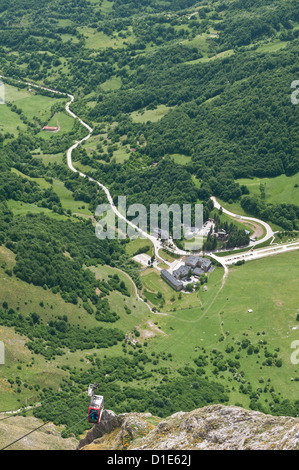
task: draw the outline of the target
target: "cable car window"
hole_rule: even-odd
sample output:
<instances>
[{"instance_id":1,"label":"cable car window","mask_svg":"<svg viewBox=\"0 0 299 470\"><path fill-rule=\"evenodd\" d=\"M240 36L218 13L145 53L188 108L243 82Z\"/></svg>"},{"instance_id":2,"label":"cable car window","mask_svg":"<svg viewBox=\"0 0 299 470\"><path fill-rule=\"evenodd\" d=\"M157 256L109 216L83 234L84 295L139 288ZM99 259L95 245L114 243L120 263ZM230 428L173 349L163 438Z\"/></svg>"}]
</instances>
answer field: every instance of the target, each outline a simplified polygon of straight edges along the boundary
<instances>
[{"instance_id":1,"label":"cable car window","mask_svg":"<svg viewBox=\"0 0 299 470\"><path fill-rule=\"evenodd\" d=\"M99 410L91 409L89 411L89 422L98 423L99 415Z\"/></svg>"}]
</instances>

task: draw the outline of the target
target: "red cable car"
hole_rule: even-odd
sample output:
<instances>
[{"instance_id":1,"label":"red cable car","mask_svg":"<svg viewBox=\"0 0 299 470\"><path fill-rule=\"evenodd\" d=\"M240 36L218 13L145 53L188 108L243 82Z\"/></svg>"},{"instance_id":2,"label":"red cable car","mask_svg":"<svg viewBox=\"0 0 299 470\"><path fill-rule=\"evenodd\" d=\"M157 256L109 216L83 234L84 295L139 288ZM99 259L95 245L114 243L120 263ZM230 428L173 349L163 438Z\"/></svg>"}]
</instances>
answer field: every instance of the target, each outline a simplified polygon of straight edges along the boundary
<instances>
[{"instance_id":1,"label":"red cable car","mask_svg":"<svg viewBox=\"0 0 299 470\"><path fill-rule=\"evenodd\" d=\"M98 383L94 385L90 385L88 389L88 395L91 397L90 404L88 411L88 422L90 423L99 424L99 423L101 419L104 407L104 397L99 395L95 395L94 391L98 387Z\"/></svg>"}]
</instances>

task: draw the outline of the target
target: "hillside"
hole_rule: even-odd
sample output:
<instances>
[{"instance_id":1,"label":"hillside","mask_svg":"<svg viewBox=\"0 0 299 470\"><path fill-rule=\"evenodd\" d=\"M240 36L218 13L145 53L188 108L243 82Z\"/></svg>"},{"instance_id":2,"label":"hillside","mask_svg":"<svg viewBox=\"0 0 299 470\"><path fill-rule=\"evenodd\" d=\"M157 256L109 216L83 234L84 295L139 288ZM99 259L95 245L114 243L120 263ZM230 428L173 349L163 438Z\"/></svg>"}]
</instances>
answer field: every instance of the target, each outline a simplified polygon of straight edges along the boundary
<instances>
[{"instance_id":1,"label":"hillside","mask_svg":"<svg viewBox=\"0 0 299 470\"><path fill-rule=\"evenodd\" d=\"M115 411L117 425L112 434L105 435L99 446L123 446L120 436L129 434L130 420L145 426L147 434L127 442L129 448L140 445L153 446L165 419L171 426L168 436L179 446L189 445L186 423L200 415L199 422L215 420L219 441L212 443L211 434L199 433L204 446L225 446L220 437L233 430L238 418L248 431L249 445L297 445L292 438L284 440L284 429L291 431L299 415L297 345L299 328L299 132L298 107L291 101L292 85L298 78L299 29L299 0L7 0L0 2L0 288L0 339L5 345L5 364L0 366L0 412L22 409L22 417L2 421L0 429L7 440L33 429L36 423L52 421L40 434L39 447L47 446L69 448L92 428L87 419L89 401L87 390L89 383L98 383L107 408ZM188 254L169 251L166 242L156 250L156 240L122 236L125 229L117 227L115 239L96 237L97 206L107 203L110 194L116 208L119 195L127 197L127 206L140 203L148 210L151 204L203 205L204 220L215 225L205 237L201 256L212 259L211 271L195 278L179 293L161 278L161 270L186 263ZM271 236L261 244L271 255L245 263L244 249L249 256L266 234L261 220L271 225ZM239 434L228 437L228 445L243 448L247 445ZM232 266L220 262L234 250L241 259ZM30 437L19 448L36 445ZM211 196L215 196L222 208L214 207ZM279 255L272 256L271 249L282 249ZM261 219L249 224L246 216ZM175 431L182 428L182 442ZM231 217L225 209L240 216ZM261 431L256 438L254 426Z\"/></svg>"},{"instance_id":2,"label":"hillside","mask_svg":"<svg viewBox=\"0 0 299 470\"><path fill-rule=\"evenodd\" d=\"M77 448L78 442L74 437L63 439L61 435L62 433L62 428L59 428L52 423L48 423L42 428L29 435L25 438L17 442L6 449L13 450L74 450ZM4 415L0 415L0 447L2 448L14 441L30 432L35 428L42 425L43 422L32 417L11 417L6 420Z\"/></svg>"},{"instance_id":3,"label":"hillside","mask_svg":"<svg viewBox=\"0 0 299 470\"><path fill-rule=\"evenodd\" d=\"M155 417L150 414L141 414L133 413L117 415L110 411L105 411L103 415L103 422L95 426L79 444L79 449L84 450L164 450L264 450L299 450L299 418L275 417L258 412L248 411L238 407L214 405L186 413L178 412L165 419Z\"/></svg>"}]
</instances>

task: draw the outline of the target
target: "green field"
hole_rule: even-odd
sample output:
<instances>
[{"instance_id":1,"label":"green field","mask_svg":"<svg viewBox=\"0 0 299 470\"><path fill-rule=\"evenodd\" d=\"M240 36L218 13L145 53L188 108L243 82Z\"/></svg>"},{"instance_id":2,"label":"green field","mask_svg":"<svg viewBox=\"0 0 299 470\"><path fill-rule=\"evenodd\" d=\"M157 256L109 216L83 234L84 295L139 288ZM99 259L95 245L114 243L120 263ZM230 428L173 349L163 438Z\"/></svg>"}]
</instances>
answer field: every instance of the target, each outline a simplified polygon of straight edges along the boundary
<instances>
[{"instance_id":1,"label":"green field","mask_svg":"<svg viewBox=\"0 0 299 470\"><path fill-rule=\"evenodd\" d=\"M123 163L127 160L129 159L130 155L127 150L129 150L129 147L127 146L123 147L121 147L114 151L113 154L113 159L115 159L116 163Z\"/></svg>"},{"instance_id":2,"label":"green field","mask_svg":"<svg viewBox=\"0 0 299 470\"><path fill-rule=\"evenodd\" d=\"M121 318L116 324L116 326L128 332L143 322L145 318L147 318L150 313L148 308L140 301L136 297L134 284L130 277L118 269L107 266L102 266L98 267L91 267L90 270L96 274L97 278L107 280L116 273L119 276L120 280L124 282L127 287L131 297L124 296L118 292L114 291L109 295L109 300L112 310L116 311ZM132 312L130 314L126 313L125 306ZM115 347L119 350L119 346Z\"/></svg>"},{"instance_id":3,"label":"green field","mask_svg":"<svg viewBox=\"0 0 299 470\"><path fill-rule=\"evenodd\" d=\"M76 201L73 196L72 192L65 187L63 182L59 180L54 179L52 184L48 182L45 178L33 178L28 176L13 168L12 171L18 175L31 181L35 182L43 189L48 189L52 187L54 191L58 196L62 205L63 210L67 211L71 209L72 215L87 216L91 217L93 215L88 208L88 204L81 201ZM24 214L28 212L38 213L39 212L44 212L51 216L66 219L64 216L54 213L48 209L40 207L34 204L25 203L18 201L9 201L8 204L11 209L17 215ZM84 168L78 168L81 170ZM80 166L78 163L78 167Z\"/></svg>"},{"instance_id":4,"label":"green field","mask_svg":"<svg viewBox=\"0 0 299 470\"><path fill-rule=\"evenodd\" d=\"M63 104L65 101L64 99L60 99L44 96L40 94L32 88L33 91L29 92L30 87L26 88L19 89L11 85L5 84L5 102L14 104L21 109L27 118L31 121L33 121L35 116L43 121L47 121L51 118L52 114L51 108L57 103Z\"/></svg>"},{"instance_id":5,"label":"green field","mask_svg":"<svg viewBox=\"0 0 299 470\"><path fill-rule=\"evenodd\" d=\"M261 195L260 189L260 185L263 185L265 189L265 203L281 204L283 203L288 204L292 204L299 205L299 173L292 176L281 175L277 177L273 178L264 178L242 179L236 181L241 185L245 184L248 188L251 194L259 196Z\"/></svg>"},{"instance_id":6,"label":"green field","mask_svg":"<svg viewBox=\"0 0 299 470\"><path fill-rule=\"evenodd\" d=\"M20 117L16 113L12 112L10 108L5 105L1 105L0 110L0 132L4 133L8 132L17 136L20 130L22 131L26 129L26 125L21 121Z\"/></svg>"},{"instance_id":7,"label":"green field","mask_svg":"<svg viewBox=\"0 0 299 470\"><path fill-rule=\"evenodd\" d=\"M155 410L160 418L170 406L172 412L227 401L215 398L212 384L203 400L191 401L203 384L222 383L229 403L268 412L288 400L298 400L299 365L291 362L292 343L299 340L299 250L272 256L225 269L219 264L191 293L174 291L161 277L161 270L180 257L161 249L158 269L131 261L136 254L156 255L149 239L97 240L92 226L95 222L93 208L107 200L102 190L69 171L66 160L67 148L87 134L65 110L66 95L43 96L27 81L74 94L73 112L94 128L94 133L73 152L74 168L110 187L113 198L124 193L133 201L156 202L205 198L205 216L214 216L207 201L213 190L229 200L235 175L270 175L297 171L295 135L296 107L290 104L291 85L296 64L299 22L295 23L296 2L292 0L249 2L206 2L150 0L140 2L100 0L38 4L12 0L0 9L0 73L24 80L24 88L5 84L5 104L0 106L0 145L3 188L0 188L0 339L6 346L6 363L0 367L0 410L16 410L40 401L42 389L73 398L91 382L100 381L106 405L117 413ZM299 173L271 178L243 178L235 181L268 204L299 204ZM265 228L221 213L220 220L263 238ZM217 200L224 208L244 217L241 198L231 203ZM89 425L64 421L60 421L79 436ZM294 241L299 232L278 234L274 243ZM85 417L88 394L75 411ZM262 214L282 224L281 217L269 209ZM56 133L42 131L44 125L59 127ZM27 213L48 215L50 219L42 217L23 217ZM164 398L163 385L171 392ZM71 341L60 348L64 337ZM63 407L63 399L53 406ZM173 386L179 377L182 385ZM74 199L81 196L89 203ZM176 405L171 400L179 395ZM272 223L273 230L282 230ZM53 419L45 414L43 420Z\"/></svg>"},{"instance_id":8,"label":"green field","mask_svg":"<svg viewBox=\"0 0 299 470\"><path fill-rule=\"evenodd\" d=\"M19 201L18 201L11 200L7 201L8 208L12 211L15 216L21 215L26 215L27 213L38 214L44 213L45 214L52 218L58 219L61 220L67 220L67 216L59 214L50 210L50 209L45 208L37 206L39 205L34 204L21 202Z\"/></svg>"},{"instance_id":9,"label":"green field","mask_svg":"<svg viewBox=\"0 0 299 470\"><path fill-rule=\"evenodd\" d=\"M78 29L84 35L85 39L85 44L88 49L93 49L98 50L111 47L111 48L115 49L119 48L124 47L129 43L135 43L135 38L131 30L125 39L117 34L110 36L106 35L104 32L95 30L86 26L84 26Z\"/></svg>"},{"instance_id":10,"label":"green field","mask_svg":"<svg viewBox=\"0 0 299 470\"><path fill-rule=\"evenodd\" d=\"M34 386L58 388L62 378L66 376L66 372L59 369L59 366L68 365L72 367L88 365L87 361L81 359L86 355L95 353L101 357L107 354L106 350L94 350L70 352L65 356L57 357L55 361L46 361L43 356L32 354L26 346L27 338L18 334L11 328L0 326L0 339L5 342L6 354L6 362L0 371L1 411L15 409L22 405L27 405L36 401L39 395ZM83 328L91 328L100 326L109 328L110 324L96 321L94 317L88 314L82 306L82 301L77 306L66 302L57 294L53 294L51 290L29 284L5 273L4 269L11 269L14 265L14 254L4 247L0 247L0 294L1 304L7 300L9 307L21 311L23 315L28 315L32 312L37 313L43 321L48 321L61 315L67 315L70 324L79 326ZM117 312L121 318L115 325L128 333L151 316L146 306L136 298L134 285L131 279L124 273L117 269L105 266L91 268L98 278L108 280L113 275L117 273L127 286L131 297L127 297L116 291L111 292L108 298L111 308ZM28 387L23 387L22 396L12 391L16 388L8 383L8 379L15 380L16 376L20 377L22 382L28 384ZM110 355L121 355L121 347L118 345L108 350ZM131 313L126 313L125 306ZM151 331L149 324L146 330Z\"/></svg>"},{"instance_id":11,"label":"green field","mask_svg":"<svg viewBox=\"0 0 299 470\"><path fill-rule=\"evenodd\" d=\"M132 240L126 244L126 252L129 257L133 257L137 252L138 250L142 249L146 250L148 247L148 251L143 251L150 256L153 256L154 252L153 251L153 247L152 243L148 240L146 239L138 238L134 240Z\"/></svg>"},{"instance_id":12,"label":"green field","mask_svg":"<svg viewBox=\"0 0 299 470\"><path fill-rule=\"evenodd\" d=\"M53 154L48 154L36 153L36 150L32 155L36 158L42 160L45 166L47 166L54 163L61 164L63 161L63 153Z\"/></svg>"},{"instance_id":13,"label":"green field","mask_svg":"<svg viewBox=\"0 0 299 470\"><path fill-rule=\"evenodd\" d=\"M299 298L297 284L299 273L299 252L275 256L262 260L248 263L238 268L231 268L224 288L220 290L220 279L213 273L208 284L209 290L201 296L203 308L178 309L167 316L159 316L158 323L167 336L152 339L151 349L157 351L172 352L178 365L187 361L192 365L192 360L197 357L199 348L203 347L210 353L215 348L225 354L226 345L233 345L236 353L239 349L238 344L244 337L250 339L253 344L257 344L260 339L266 340L268 351L277 351L282 360L282 367L262 366L262 355L249 355L241 349L240 356L241 367L245 374L246 380L257 388L260 380L270 379L275 389L285 397L296 399L298 395L298 387L292 379L299 376L299 366L293 365L290 360L292 352L291 343L298 339L298 324L296 320ZM235 391L231 396L231 400L236 400L248 407L249 397ZM216 377L231 388L232 384L228 382L228 372ZM158 287L158 279L156 277L149 285ZM214 376L210 367L207 375ZM253 313L247 313L250 308ZM239 383L233 383L237 388ZM224 340L218 341L223 336Z\"/></svg>"},{"instance_id":14,"label":"green field","mask_svg":"<svg viewBox=\"0 0 299 470\"><path fill-rule=\"evenodd\" d=\"M122 83L122 81L120 77L115 77L117 76L113 77L102 84L101 83L101 88L105 91L112 91L117 90L121 87Z\"/></svg>"},{"instance_id":15,"label":"green field","mask_svg":"<svg viewBox=\"0 0 299 470\"><path fill-rule=\"evenodd\" d=\"M48 126L54 127L58 127L59 131L56 133L43 131L41 130L37 135L38 137L42 137L43 139L48 140L52 138L52 136L60 135L62 133L68 133L72 131L74 123L74 119L70 116L64 111L56 113L50 117L52 118L48 120L46 124Z\"/></svg>"},{"instance_id":16,"label":"green field","mask_svg":"<svg viewBox=\"0 0 299 470\"><path fill-rule=\"evenodd\" d=\"M186 156L181 154L173 154L169 156L175 161L175 163L182 165L186 165L192 163L191 157L190 156Z\"/></svg>"},{"instance_id":17,"label":"green field","mask_svg":"<svg viewBox=\"0 0 299 470\"><path fill-rule=\"evenodd\" d=\"M64 210L71 210L72 214L79 215L88 216L92 216L92 213L88 210L88 205L81 201L75 201L72 192L65 187L63 182L55 179L52 186L55 193L59 196L62 206Z\"/></svg>"},{"instance_id":18,"label":"green field","mask_svg":"<svg viewBox=\"0 0 299 470\"><path fill-rule=\"evenodd\" d=\"M52 107L57 104L61 106L65 103L65 99L60 99L44 96L39 94L34 90L29 92L29 87L20 89L11 85L5 84L5 104L0 107L0 132L4 133L9 132L16 136L20 133L18 132L27 130L27 124L24 123L20 115L12 110L7 104L8 103L17 106L18 109L21 109L28 121L34 123L38 128L40 125L37 120L38 118L42 123L42 125L47 125L60 126L62 132L69 132L73 126L74 120L64 112L59 113L54 116L52 111ZM51 134L40 131L39 136L47 139L51 138Z\"/></svg>"},{"instance_id":19,"label":"green field","mask_svg":"<svg viewBox=\"0 0 299 470\"><path fill-rule=\"evenodd\" d=\"M145 123L148 121L152 122L156 122L158 121L168 113L171 108L168 107L164 105L158 105L156 109L150 110L142 110L131 113L131 116L134 122L139 123Z\"/></svg>"},{"instance_id":20,"label":"green field","mask_svg":"<svg viewBox=\"0 0 299 470\"><path fill-rule=\"evenodd\" d=\"M285 48L289 43L286 41L275 41L267 43L266 43L262 45L257 48L257 52L265 52L269 53L278 51L281 49Z\"/></svg>"}]
</instances>

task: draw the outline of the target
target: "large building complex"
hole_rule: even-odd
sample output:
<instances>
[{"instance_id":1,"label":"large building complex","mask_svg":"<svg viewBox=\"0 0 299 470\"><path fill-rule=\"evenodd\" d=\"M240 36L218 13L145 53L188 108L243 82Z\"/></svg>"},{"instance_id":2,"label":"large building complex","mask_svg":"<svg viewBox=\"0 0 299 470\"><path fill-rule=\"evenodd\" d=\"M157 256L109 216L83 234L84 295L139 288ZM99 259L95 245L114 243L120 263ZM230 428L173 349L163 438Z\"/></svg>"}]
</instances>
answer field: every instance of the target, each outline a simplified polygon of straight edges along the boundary
<instances>
[{"instance_id":1,"label":"large building complex","mask_svg":"<svg viewBox=\"0 0 299 470\"><path fill-rule=\"evenodd\" d=\"M199 278L201 276L207 273L212 272L214 268L213 268L211 260L201 257L192 255L187 258L184 265L183 264L177 269L172 273L166 270L161 270L161 275L162 279L166 281L173 289L177 291L181 290L184 286L183 281L190 279L191 281L191 277Z\"/></svg>"}]
</instances>

